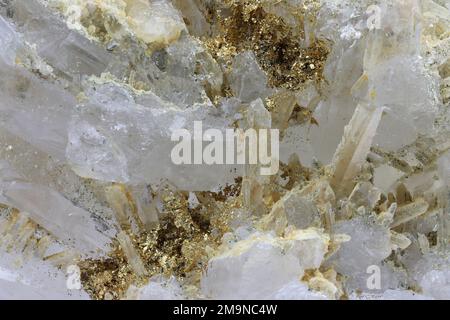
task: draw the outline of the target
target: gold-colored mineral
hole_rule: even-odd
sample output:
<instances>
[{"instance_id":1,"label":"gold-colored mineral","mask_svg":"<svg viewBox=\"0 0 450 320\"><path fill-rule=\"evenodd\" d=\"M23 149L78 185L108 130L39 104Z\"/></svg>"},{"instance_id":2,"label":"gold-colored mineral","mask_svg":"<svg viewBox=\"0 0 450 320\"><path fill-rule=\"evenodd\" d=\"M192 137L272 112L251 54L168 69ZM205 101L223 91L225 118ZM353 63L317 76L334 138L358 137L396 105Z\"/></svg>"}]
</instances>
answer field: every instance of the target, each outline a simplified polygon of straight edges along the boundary
<instances>
[{"instance_id":1,"label":"gold-colored mineral","mask_svg":"<svg viewBox=\"0 0 450 320\"><path fill-rule=\"evenodd\" d=\"M316 28L320 12L335 20L338 7L321 11L324 1L246 0L171 1L147 0L35 0L37 5L60 15L67 25L67 33L74 32L108 54L120 53L111 62L119 71L106 68L88 75L71 74L71 66L61 71L41 56L43 49L31 44L22 45L6 69L21 68L13 74L13 81L0 92L12 90L15 110L0 106L7 119L15 119L16 109L28 115L17 100L26 102L30 89L37 91L45 87L32 82L38 79L48 85L57 83L72 93L78 111L89 113L79 126L92 122L90 104L124 101L143 114L169 109L185 111L185 104L221 113L224 102L236 102L238 111L228 125L243 129L279 129L281 138L317 140L294 143L314 149L308 165L303 162L303 150L290 150L278 173L269 177L258 175L258 165L246 165L242 177L216 191L186 191L164 180L158 185L147 183L139 174L108 177L120 171L146 160L136 149L146 150L152 138L134 145L134 135L146 136L155 128L135 125L140 121L128 125L117 124L111 128L90 126L75 140L76 132L64 137L63 145L89 144L86 154L75 153L70 160L88 159L94 149L93 166L81 171L73 162L53 165L53 154L60 141L52 136L51 128L37 138L25 139L33 127L15 139L38 155L48 143L46 135L52 137L50 151L19 178L2 160L26 167L30 155L19 151L16 159L9 157L16 151L6 136L7 130L17 135L19 120L1 122L7 129L0 128L0 199L9 205L0 204L0 248L7 253L17 251L22 255L12 263L18 268L35 258L63 271L69 266L79 266L82 289L93 299L117 300L129 298L130 288L138 291L159 276L177 280L187 298L222 297L222 288L210 296L202 290L212 269L250 257L253 249L264 243L283 262L278 273L289 272L287 265L293 261L294 284L325 299L352 299L363 293L359 288L350 293L345 285L376 264L403 277L408 268L402 252L410 249L414 257L436 257L448 264L448 171L450 140L448 133L449 70L447 22L450 15L437 1L425 1L422 10L414 6L422 1L385 1L386 24L372 31L363 20L353 26L353 14L333 39L347 43L334 51L334 43L322 36L331 30ZM72 217L72 211L81 206L90 219L100 219L96 211L101 206L102 222L93 224L95 233L81 233L88 244L93 234L107 240L107 250L82 254L71 245L57 250L51 246L60 245L58 237L33 220L55 227L45 214L54 208L34 206L41 187L69 209L58 222ZM239 102L231 80L237 58L248 51L252 53L264 82L264 96L255 101ZM437 95L417 104L386 79L395 76L390 70L403 63L427 62L415 70L426 80L424 92ZM31 196L25 193L25 209L15 209L15 181L26 181L29 175L34 188ZM405 129L405 137L395 137L401 147L383 146L384 129L397 126ZM414 280L408 282L408 289L438 297L446 295L431 285ZM91 89L114 87L114 97L104 102L101 94L92 98L85 85ZM110 111L114 115L129 112L114 105L109 110L98 108L102 122ZM70 195L78 188L93 194L91 203ZM188 66L175 65L165 80L167 59L179 59ZM103 64L87 50L74 47L83 58ZM104 179L97 180L97 162L106 162ZM338 56L344 46L356 61L341 60ZM395 102L385 109L380 89ZM405 58L419 42L423 42L414 59ZM409 18L409 12L427 11L419 19ZM434 115L432 130L427 127L427 112ZM246 284L229 287L231 297ZM45 170L51 163L55 177L46 177ZM337 84L327 82L329 73L336 73ZM260 107L257 116L248 111L255 103ZM324 155L321 143L336 152ZM0 65L11 55L2 51ZM140 99L151 101L145 107L135 102ZM57 154L63 158L70 152L63 148ZM3 6L0 2L0 23L3 28ZM64 178L75 185L63 189ZM70 125L78 119L69 110ZM59 107L48 110L48 115L60 112ZM219 284L225 287L230 278L224 277ZM6 48L17 44L5 38ZM170 50L183 57L167 57ZM399 56L394 65L386 57ZM108 137L122 131L117 140ZM288 136L297 128L300 136ZM328 159L325 166L316 157ZM265 263L259 256L255 264ZM139 155L128 158L133 151ZM402 112L409 107L407 117Z\"/></svg>"}]
</instances>

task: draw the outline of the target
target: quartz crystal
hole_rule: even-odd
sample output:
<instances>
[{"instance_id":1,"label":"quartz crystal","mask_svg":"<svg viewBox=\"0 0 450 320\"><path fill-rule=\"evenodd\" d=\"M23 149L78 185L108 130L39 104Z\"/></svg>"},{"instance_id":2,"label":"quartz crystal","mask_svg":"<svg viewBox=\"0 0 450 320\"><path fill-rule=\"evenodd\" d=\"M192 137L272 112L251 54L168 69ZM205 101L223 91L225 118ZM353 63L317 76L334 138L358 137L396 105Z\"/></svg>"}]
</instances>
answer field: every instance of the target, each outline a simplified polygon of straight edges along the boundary
<instances>
[{"instance_id":1,"label":"quartz crystal","mask_svg":"<svg viewBox=\"0 0 450 320\"><path fill-rule=\"evenodd\" d=\"M264 0L0 0L0 299L156 299L429 300L450 299L450 2L441 0Z\"/></svg>"}]
</instances>

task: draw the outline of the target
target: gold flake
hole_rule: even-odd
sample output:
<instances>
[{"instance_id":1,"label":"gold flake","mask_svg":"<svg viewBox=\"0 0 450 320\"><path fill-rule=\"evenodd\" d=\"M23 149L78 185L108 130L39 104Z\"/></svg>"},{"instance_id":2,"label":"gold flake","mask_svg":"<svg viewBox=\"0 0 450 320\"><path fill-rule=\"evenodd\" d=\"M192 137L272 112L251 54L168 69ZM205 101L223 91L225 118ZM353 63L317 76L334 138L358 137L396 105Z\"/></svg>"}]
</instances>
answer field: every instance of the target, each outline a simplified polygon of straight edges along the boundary
<instances>
[{"instance_id":1,"label":"gold flake","mask_svg":"<svg viewBox=\"0 0 450 320\"><path fill-rule=\"evenodd\" d=\"M228 222L234 209L240 206L238 182L237 186L228 186L218 193L202 193L198 195L201 205L195 209L189 209L186 195L169 187L163 188L159 195L163 203L159 226L150 232L140 229L139 233L134 233L127 223L121 225L126 227L120 234L121 241L114 242L114 246L107 259L82 261L79 265L82 272L82 283L87 292L95 299L121 299L131 284L145 284L152 275L163 274L169 276L173 275L184 280L185 285L198 285L203 268L220 243L221 238L224 233L229 231ZM131 211L126 209L125 200L118 202L110 198L111 203L120 213L122 221L132 215ZM133 199L127 199L132 203Z\"/></svg>"}]
</instances>

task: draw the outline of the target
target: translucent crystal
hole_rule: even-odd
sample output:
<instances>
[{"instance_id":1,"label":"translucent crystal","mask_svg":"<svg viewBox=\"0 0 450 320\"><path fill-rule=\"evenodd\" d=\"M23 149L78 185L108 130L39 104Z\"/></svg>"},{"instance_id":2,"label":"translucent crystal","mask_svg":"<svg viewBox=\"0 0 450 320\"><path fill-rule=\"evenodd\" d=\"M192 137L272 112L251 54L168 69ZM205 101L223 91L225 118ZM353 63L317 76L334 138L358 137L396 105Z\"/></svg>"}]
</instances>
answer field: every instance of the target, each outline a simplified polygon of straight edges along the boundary
<instances>
[{"instance_id":1,"label":"translucent crystal","mask_svg":"<svg viewBox=\"0 0 450 320\"><path fill-rule=\"evenodd\" d=\"M171 104L165 102L150 92L135 99L129 92L113 83L107 83L94 87L89 93L89 101L77 108L77 112L69 126L69 143L67 147L67 157L73 168L80 176L102 180L136 184L143 183L152 183L157 184L167 179L181 189L197 191L209 190L217 186L233 182L236 173L230 171L236 166L222 165L175 165L171 159L171 152L177 143L171 140L172 133L178 129L185 129L191 132L191 141L195 140L193 122L202 120L203 131L213 127L223 131L231 124L228 119L219 117L210 106L196 105L189 109L182 110ZM157 171L149 163L162 165ZM203 179L194 179L201 175Z\"/></svg>"},{"instance_id":2,"label":"translucent crystal","mask_svg":"<svg viewBox=\"0 0 450 320\"><path fill-rule=\"evenodd\" d=\"M215 258L209 262L208 269L205 276L202 280L202 293L209 298L222 299L229 299L236 298L240 299L259 298L257 299L266 298L303 273L298 260L294 255L289 255L283 254L281 247L275 243L271 237L263 236L265 240L254 238L243 243L239 243L229 252L221 256ZM269 282L263 280L272 275L272 280ZM265 263L265 267L261 269L261 263Z\"/></svg>"},{"instance_id":3,"label":"translucent crystal","mask_svg":"<svg viewBox=\"0 0 450 320\"><path fill-rule=\"evenodd\" d=\"M0 0L0 299L73 299L448 299L450 290L449 249L450 232L449 189L450 110L449 7L443 0L387 0L376 3L366 0L260 0L256 1L166 0ZM217 147L231 142L225 131L234 132L233 143L241 137L235 129L279 129L280 144L278 172L264 176L262 164L221 164ZM260 159L262 145L253 143Z\"/></svg>"},{"instance_id":4,"label":"translucent crystal","mask_svg":"<svg viewBox=\"0 0 450 320\"><path fill-rule=\"evenodd\" d=\"M243 102L248 103L260 97L264 98L267 94L267 77L260 67L253 52L247 51L236 56L233 62L233 71L231 74L229 79L231 88L235 96Z\"/></svg>"},{"instance_id":5,"label":"translucent crystal","mask_svg":"<svg viewBox=\"0 0 450 320\"><path fill-rule=\"evenodd\" d=\"M297 231L289 234L284 238L276 238L268 234L257 234L235 244L232 248L221 255L210 260L207 271L202 280L202 291L208 298L225 299L235 298L246 299L252 298L265 299L273 295L284 286L302 275L305 269L315 268L321 264L327 249L328 238L319 231L312 229ZM272 281L263 281L270 276ZM261 263L264 263L265 267L261 268Z\"/></svg>"},{"instance_id":6,"label":"translucent crystal","mask_svg":"<svg viewBox=\"0 0 450 320\"><path fill-rule=\"evenodd\" d=\"M304 197L299 189L295 189L288 193L274 205L270 214L264 221L264 227L270 230L276 230L277 233L282 234L287 226L293 226L299 229L305 229L316 224L320 224L320 219L318 210L312 202Z\"/></svg>"},{"instance_id":7,"label":"translucent crystal","mask_svg":"<svg viewBox=\"0 0 450 320\"><path fill-rule=\"evenodd\" d=\"M382 226L379 226L372 222L366 220L366 218L357 217L352 220L337 222L335 226L335 232L349 235L351 240L343 244L338 252L333 257L330 263L334 266L335 270L343 274L349 275L355 273L366 273L368 267L372 265L379 265L381 261L389 256L391 252L390 238L390 234L388 230Z\"/></svg>"},{"instance_id":8,"label":"translucent crystal","mask_svg":"<svg viewBox=\"0 0 450 320\"><path fill-rule=\"evenodd\" d=\"M127 299L134 300L180 300L184 299L182 290L180 285L175 278L166 279L161 276L156 276L151 278L149 282L146 286L142 287L131 286L127 292Z\"/></svg>"},{"instance_id":9,"label":"translucent crystal","mask_svg":"<svg viewBox=\"0 0 450 320\"><path fill-rule=\"evenodd\" d=\"M313 291L309 289L307 285L299 281L293 281L280 289L274 294L269 298L277 300L326 300L327 298L326 296L318 292Z\"/></svg>"},{"instance_id":10,"label":"translucent crystal","mask_svg":"<svg viewBox=\"0 0 450 320\"><path fill-rule=\"evenodd\" d=\"M96 253L105 252L110 242L110 237L98 231L95 221L91 218L91 214L82 209L75 206L69 201L56 192L48 188L35 184L24 181L4 181L0 180L0 185L2 189L0 196L0 200L4 203L28 213L33 220L57 237L66 244L74 247L84 253ZM17 176L13 179L22 179Z\"/></svg>"}]
</instances>

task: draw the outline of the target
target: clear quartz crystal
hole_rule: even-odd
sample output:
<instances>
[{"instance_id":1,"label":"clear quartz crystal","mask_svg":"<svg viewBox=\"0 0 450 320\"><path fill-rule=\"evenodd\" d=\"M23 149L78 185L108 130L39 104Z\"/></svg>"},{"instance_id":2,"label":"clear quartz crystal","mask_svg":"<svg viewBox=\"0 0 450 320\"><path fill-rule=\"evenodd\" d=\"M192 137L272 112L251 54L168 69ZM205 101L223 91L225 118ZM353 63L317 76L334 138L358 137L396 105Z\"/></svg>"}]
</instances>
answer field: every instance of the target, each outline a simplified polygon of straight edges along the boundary
<instances>
[{"instance_id":1,"label":"clear quartz crystal","mask_svg":"<svg viewBox=\"0 0 450 320\"><path fill-rule=\"evenodd\" d=\"M259 97L264 98L267 94L267 77L259 65L253 52L247 51L236 56L233 62L233 71L230 76L231 88L235 96L239 98L243 102L249 103Z\"/></svg>"},{"instance_id":2,"label":"clear quartz crystal","mask_svg":"<svg viewBox=\"0 0 450 320\"><path fill-rule=\"evenodd\" d=\"M203 132L211 128L220 130L224 135L231 122L227 119L218 117L211 105L195 105L188 109L181 109L176 106L166 102L150 92L145 95L135 98L125 89L114 83L105 83L88 92L88 102L75 108L75 113L69 126L69 142L66 149L66 156L73 169L81 176L102 180L135 184L144 183L158 184L166 178L182 190L201 191L211 189L215 186L233 182L235 174L231 171L234 166L222 165L208 166L202 163L197 166L172 164L171 151L178 142L171 139L172 133L180 129L188 130L191 136L189 139L192 144L196 138L194 131L194 121L202 121L203 130L200 134L200 139L203 139ZM156 170L149 163L161 164L161 167ZM193 179L201 175L203 179Z\"/></svg>"},{"instance_id":3,"label":"clear quartz crystal","mask_svg":"<svg viewBox=\"0 0 450 320\"><path fill-rule=\"evenodd\" d=\"M284 238L278 239L269 234L254 234L247 239L236 243L232 248L209 262L208 270L202 281L202 293L210 298L221 299L239 298L246 299L253 297L260 299L267 299L274 295L286 285L292 281L302 276L304 270L314 268L320 265L327 250L328 238L318 230L310 229L306 230L299 230L288 235ZM263 281L268 277L272 277L272 281ZM264 263L265 267L261 268L260 263Z\"/></svg>"},{"instance_id":4,"label":"clear quartz crystal","mask_svg":"<svg viewBox=\"0 0 450 320\"><path fill-rule=\"evenodd\" d=\"M450 28L450 5L442 0L386 0L376 4L368 0L267 0L252 1L164 0L0 0L0 299L301 299L449 299L450 289L450 107ZM232 142L225 131L238 129L280 129L280 171L272 176L261 175L262 164L206 163L203 152L216 132L219 146ZM172 155L180 129L187 136L186 143L193 147L186 163L174 163Z\"/></svg>"}]
</instances>

